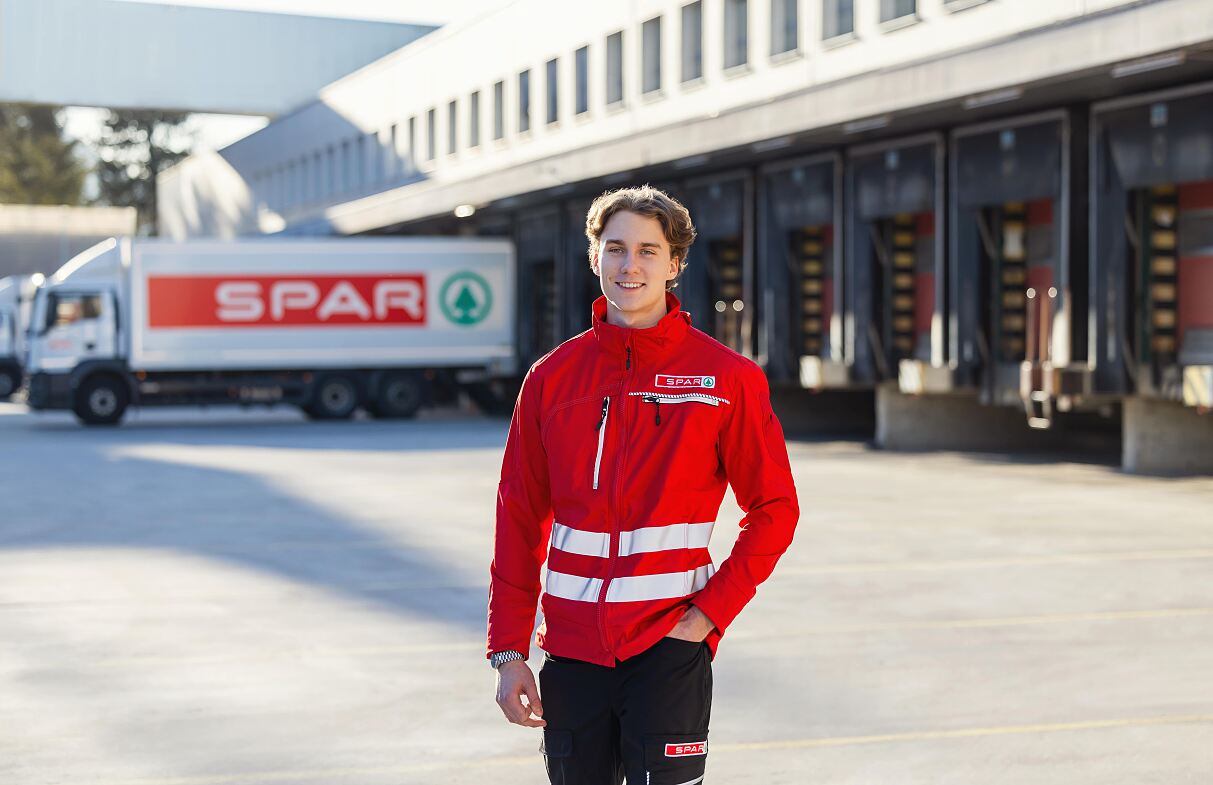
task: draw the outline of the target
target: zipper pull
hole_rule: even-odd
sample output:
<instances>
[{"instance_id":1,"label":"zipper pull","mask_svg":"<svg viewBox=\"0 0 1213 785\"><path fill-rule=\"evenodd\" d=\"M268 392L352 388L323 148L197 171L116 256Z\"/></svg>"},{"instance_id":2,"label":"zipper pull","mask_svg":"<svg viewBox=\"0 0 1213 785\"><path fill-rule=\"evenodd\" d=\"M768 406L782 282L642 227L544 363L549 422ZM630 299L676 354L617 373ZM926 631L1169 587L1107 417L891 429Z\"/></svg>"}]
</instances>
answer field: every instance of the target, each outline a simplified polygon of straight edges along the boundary
<instances>
[{"instance_id":1,"label":"zipper pull","mask_svg":"<svg viewBox=\"0 0 1213 785\"><path fill-rule=\"evenodd\" d=\"M631 358L632 349L629 345L626 349L626 361L625 370L630 370Z\"/></svg>"},{"instance_id":2,"label":"zipper pull","mask_svg":"<svg viewBox=\"0 0 1213 785\"><path fill-rule=\"evenodd\" d=\"M661 423L660 414L660 407L661 403L660 399L655 399L655 423L658 427Z\"/></svg>"},{"instance_id":3,"label":"zipper pull","mask_svg":"<svg viewBox=\"0 0 1213 785\"><path fill-rule=\"evenodd\" d=\"M600 419L595 428L598 432L602 427L606 419L609 405L609 397L605 397L602 406Z\"/></svg>"}]
</instances>

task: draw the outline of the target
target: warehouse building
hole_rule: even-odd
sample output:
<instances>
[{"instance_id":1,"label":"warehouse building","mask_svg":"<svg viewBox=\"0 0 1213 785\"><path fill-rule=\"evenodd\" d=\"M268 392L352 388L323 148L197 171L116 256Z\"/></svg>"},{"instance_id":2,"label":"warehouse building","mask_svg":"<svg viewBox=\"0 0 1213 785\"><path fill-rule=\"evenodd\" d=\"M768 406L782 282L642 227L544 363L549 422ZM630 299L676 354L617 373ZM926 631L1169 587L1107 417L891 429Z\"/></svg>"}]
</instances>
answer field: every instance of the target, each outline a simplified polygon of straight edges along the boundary
<instances>
[{"instance_id":1,"label":"warehouse building","mask_svg":"<svg viewBox=\"0 0 1213 785\"><path fill-rule=\"evenodd\" d=\"M689 205L701 233L678 293L699 327L763 365L778 396L799 401L807 422L839 423L853 412L838 401L875 403L877 441L893 447L997 447L1065 441L1069 425L1123 416L1125 467L1149 471L1213 470L1213 224L1213 16L1203 0L654 0L622 5L516 0L478 18L440 29L325 87L316 98L222 151L191 157L160 178L160 214L170 237L288 234L478 234L511 236L518 248L520 355L527 363L585 327L597 283L588 270L582 225L588 201L608 187L645 182L665 188Z\"/></svg>"}]
</instances>

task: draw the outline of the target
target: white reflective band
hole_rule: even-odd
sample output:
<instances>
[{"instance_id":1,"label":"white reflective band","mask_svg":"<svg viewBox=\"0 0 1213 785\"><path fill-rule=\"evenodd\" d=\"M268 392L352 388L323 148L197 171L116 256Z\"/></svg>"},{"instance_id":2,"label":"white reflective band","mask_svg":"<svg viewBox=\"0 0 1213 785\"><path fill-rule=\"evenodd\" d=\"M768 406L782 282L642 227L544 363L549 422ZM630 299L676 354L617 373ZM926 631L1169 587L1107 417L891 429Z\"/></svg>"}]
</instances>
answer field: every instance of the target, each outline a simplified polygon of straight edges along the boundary
<instances>
[{"instance_id":1,"label":"white reflective band","mask_svg":"<svg viewBox=\"0 0 1213 785\"><path fill-rule=\"evenodd\" d=\"M715 522L706 523L682 523L665 526L646 527L633 531L620 533L619 556L679 549L707 548Z\"/></svg>"},{"instance_id":2,"label":"white reflective band","mask_svg":"<svg viewBox=\"0 0 1213 785\"><path fill-rule=\"evenodd\" d=\"M554 523L551 535L551 547L567 553L605 558L609 558L609 545L610 539L608 533L596 533L577 530L559 523Z\"/></svg>"},{"instance_id":3,"label":"white reflective band","mask_svg":"<svg viewBox=\"0 0 1213 785\"><path fill-rule=\"evenodd\" d=\"M631 602L685 597L702 589L714 572L714 566L710 564L691 571L650 575L621 577L613 579L607 589L606 602Z\"/></svg>"},{"instance_id":4,"label":"white reflective band","mask_svg":"<svg viewBox=\"0 0 1213 785\"><path fill-rule=\"evenodd\" d=\"M715 571L714 566L710 564L690 571L639 576L614 577L607 588L606 602L631 602L682 598L701 590ZM596 602L602 586L602 579L575 576L548 570L545 579L545 592L552 596L575 601Z\"/></svg>"},{"instance_id":5,"label":"white reflective band","mask_svg":"<svg viewBox=\"0 0 1213 785\"><path fill-rule=\"evenodd\" d=\"M644 527L633 531L620 533L618 556L624 556L680 549L695 549L708 547L715 522L701 523L681 523L664 526ZM554 523L551 535L551 547L567 553L605 558L610 556L610 533L597 533L580 531L559 523Z\"/></svg>"},{"instance_id":6,"label":"white reflective band","mask_svg":"<svg viewBox=\"0 0 1213 785\"><path fill-rule=\"evenodd\" d=\"M602 579L596 578L588 578L560 573L551 570L547 570L544 583L545 592L552 596L570 600L586 602L596 602L602 586Z\"/></svg>"}]
</instances>

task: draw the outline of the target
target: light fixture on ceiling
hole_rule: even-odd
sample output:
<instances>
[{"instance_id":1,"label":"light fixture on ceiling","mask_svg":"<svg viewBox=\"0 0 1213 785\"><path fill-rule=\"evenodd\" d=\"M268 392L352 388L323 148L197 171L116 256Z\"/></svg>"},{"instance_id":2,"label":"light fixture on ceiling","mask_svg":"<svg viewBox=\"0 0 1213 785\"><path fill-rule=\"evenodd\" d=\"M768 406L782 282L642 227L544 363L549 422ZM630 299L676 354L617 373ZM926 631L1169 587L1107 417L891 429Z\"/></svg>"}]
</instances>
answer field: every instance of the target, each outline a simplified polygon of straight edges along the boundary
<instances>
[{"instance_id":1,"label":"light fixture on ceiling","mask_svg":"<svg viewBox=\"0 0 1213 785\"><path fill-rule=\"evenodd\" d=\"M843 127L843 132L847 135L885 128L890 124L892 118L888 115L883 115L847 123Z\"/></svg>"},{"instance_id":2,"label":"light fixture on ceiling","mask_svg":"<svg viewBox=\"0 0 1213 785\"><path fill-rule=\"evenodd\" d=\"M454 216L457 218L468 218L475 214L476 208L470 204L462 204L455 207L454 212Z\"/></svg>"},{"instance_id":3,"label":"light fixture on ceiling","mask_svg":"<svg viewBox=\"0 0 1213 785\"><path fill-rule=\"evenodd\" d=\"M1179 51L1159 56L1141 59L1118 64L1112 68L1111 73L1112 78L1121 78L1163 69L1180 65L1185 62L1185 52Z\"/></svg>"},{"instance_id":4,"label":"light fixture on ceiling","mask_svg":"<svg viewBox=\"0 0 1213 785\"><path fill-rule=\"evenodd\" d=\"M1023 87L1012 87L975 95L964 99L963 106L965 110L970 110L1013 101L1020 99L1024 95Z\"/></svg>"}]
</instances>

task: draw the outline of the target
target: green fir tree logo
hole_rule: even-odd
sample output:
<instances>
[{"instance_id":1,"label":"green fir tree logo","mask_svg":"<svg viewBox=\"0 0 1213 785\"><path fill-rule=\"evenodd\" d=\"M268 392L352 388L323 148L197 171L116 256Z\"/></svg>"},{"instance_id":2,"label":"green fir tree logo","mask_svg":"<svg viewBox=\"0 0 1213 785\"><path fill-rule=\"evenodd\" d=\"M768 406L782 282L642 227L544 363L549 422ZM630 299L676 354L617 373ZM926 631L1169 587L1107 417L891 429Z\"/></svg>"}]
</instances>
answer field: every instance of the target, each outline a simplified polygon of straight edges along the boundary
<instances>
[{"instance_id":1,"label":"green fir tree logo","mask_svg":"<svg viewBox=\"0 0 1213 785\"><path fill-rule=\"evenodd\" d=\"M492 301L492 291L486 280L475 272L464 271L453 274L443 285L439 300L441 308L446 318L457 325L466 326L474 325L484 320L490 312Z\"/></svg>"}]
</instances>

